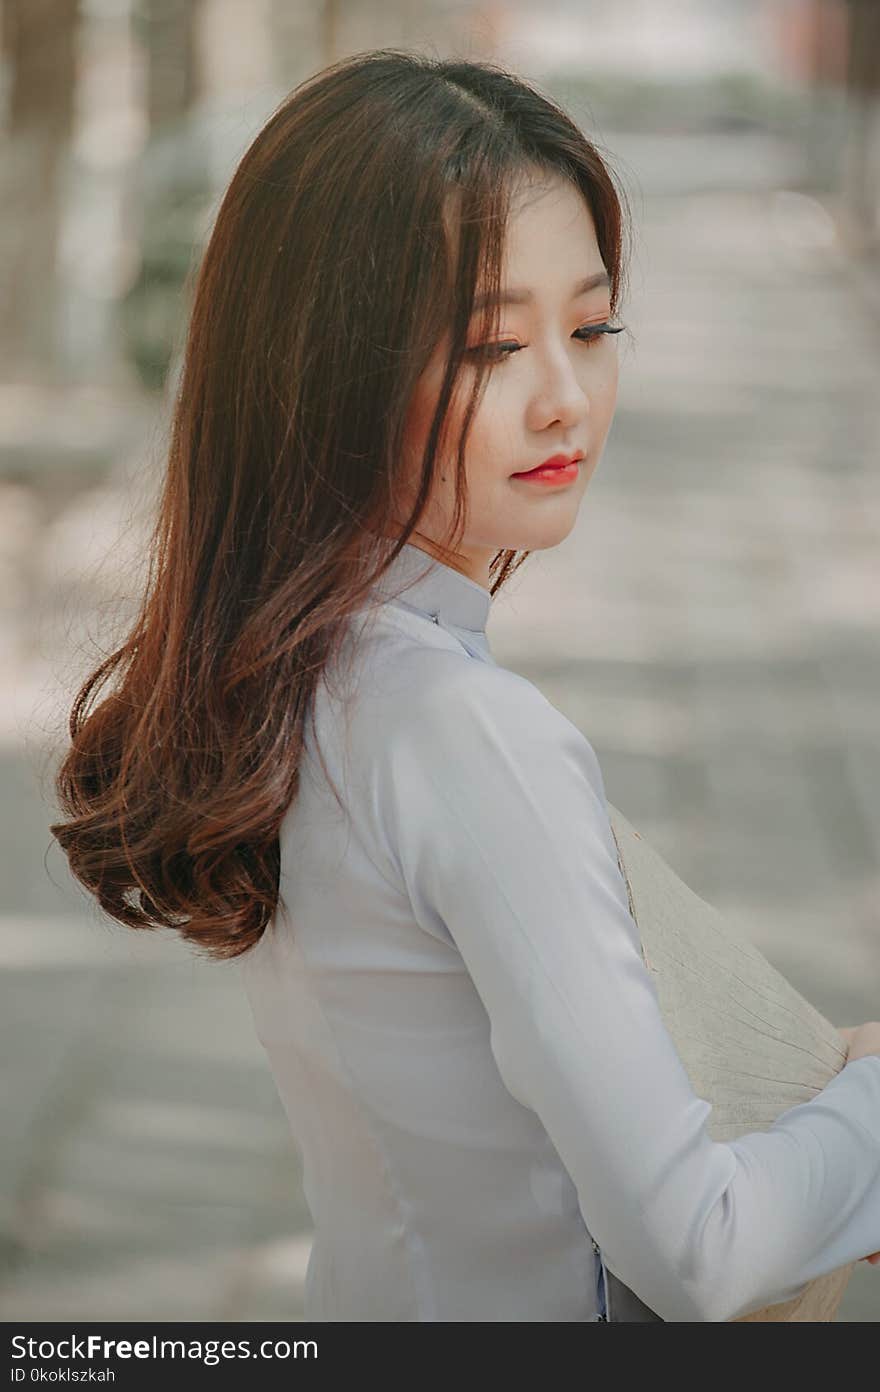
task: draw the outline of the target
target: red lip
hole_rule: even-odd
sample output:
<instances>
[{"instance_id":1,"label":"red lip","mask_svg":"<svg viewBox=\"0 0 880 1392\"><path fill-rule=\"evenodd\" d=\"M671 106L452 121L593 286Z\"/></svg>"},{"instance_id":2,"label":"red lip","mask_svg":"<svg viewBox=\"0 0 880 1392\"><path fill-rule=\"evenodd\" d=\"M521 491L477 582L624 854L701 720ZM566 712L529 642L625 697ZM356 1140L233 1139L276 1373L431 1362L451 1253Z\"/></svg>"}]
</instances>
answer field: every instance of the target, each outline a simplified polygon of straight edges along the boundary
<instances>
[{"instance_id":1,"label":"red lip","mask_svg":"<svg viewBox=\"0 0 880 1392\"><path fill-rule=\"evenodd\" d=\"M572 464L573 462L583 460L584 456L584 451L577 451L572 454L557 454L551 457L529 470L523 471L519 471L513 476L536 472L541 469L550 468L560 468Z\"/></svg>"}]
</instances>

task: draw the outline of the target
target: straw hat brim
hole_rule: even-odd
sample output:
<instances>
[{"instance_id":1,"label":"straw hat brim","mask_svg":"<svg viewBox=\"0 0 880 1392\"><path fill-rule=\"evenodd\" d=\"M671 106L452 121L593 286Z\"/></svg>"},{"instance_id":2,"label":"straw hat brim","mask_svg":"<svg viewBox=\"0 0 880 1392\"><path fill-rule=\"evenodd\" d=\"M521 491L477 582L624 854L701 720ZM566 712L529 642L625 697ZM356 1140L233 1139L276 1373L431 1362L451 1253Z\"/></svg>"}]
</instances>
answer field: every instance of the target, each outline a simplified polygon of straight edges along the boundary
<instances>
[{"instance_id":1,"label":"straw hat brim","mask_svg":"<svg viewBox=\"0 0 880 1392\"><path fill-rule=\"evenodd\" d=\"M706 1127L714 1140L729 1140L748 1132L766 1131L785 1110L815 1097L845 1065L846 1047L840 1032L773 967L742 931L688 887L615 806L607 804L619 862L628 889L630 910L638 928L644 959L655 983L663 1018L697 1094L713 1106ZM737 1317L736 1321L834 1321L854 1262L806 1284L795 1298Z\"/></svg>"}]
</instances>

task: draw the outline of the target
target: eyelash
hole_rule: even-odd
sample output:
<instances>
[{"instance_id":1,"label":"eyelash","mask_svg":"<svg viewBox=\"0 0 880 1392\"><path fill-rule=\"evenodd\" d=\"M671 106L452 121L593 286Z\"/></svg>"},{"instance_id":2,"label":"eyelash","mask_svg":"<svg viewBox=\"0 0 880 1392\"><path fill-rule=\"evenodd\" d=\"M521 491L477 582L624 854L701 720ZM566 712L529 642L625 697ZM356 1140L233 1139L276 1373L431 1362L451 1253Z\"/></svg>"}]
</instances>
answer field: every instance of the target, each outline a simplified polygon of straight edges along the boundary
<instances>
[{"instance_id":1,"label":"eyelash","mask_svg":"<svg viewBox=\"0 0 880 1392\"><path fill-rule=\"evenodd\" d=\"M484 357L497 366L528 345L503 342L498 343L479 345L466 350L467 357ZM575 335L582 334L586 336L578 340L592 346L598 339L606 334L616 334L624 330L625 325L613 327L606 320L604 323L584 325L575 330ZM493 357L493 353L497 353L498 357Z\"/></svg>"}]
</instances>

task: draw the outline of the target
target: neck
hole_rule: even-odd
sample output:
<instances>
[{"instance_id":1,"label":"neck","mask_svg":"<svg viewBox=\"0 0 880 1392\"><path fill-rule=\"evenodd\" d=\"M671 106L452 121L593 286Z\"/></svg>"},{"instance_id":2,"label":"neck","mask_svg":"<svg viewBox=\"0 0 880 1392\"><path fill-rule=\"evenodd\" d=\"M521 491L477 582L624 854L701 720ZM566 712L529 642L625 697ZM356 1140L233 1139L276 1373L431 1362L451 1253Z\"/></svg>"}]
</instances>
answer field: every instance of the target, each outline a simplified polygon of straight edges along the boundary
<instances>
[{"instance_id":1,"label":"neck","mask_svg":"<svg viewBox=\"0 0 880 1392\"><path fill-rule=\"evenodd\" d=\"M489 592L490 588L489 566L496 552L478 548L456 551L446 551L430 538L416 530L410 535L409 542L437 560L464 575Z\"/></svg>"}]
</instances>

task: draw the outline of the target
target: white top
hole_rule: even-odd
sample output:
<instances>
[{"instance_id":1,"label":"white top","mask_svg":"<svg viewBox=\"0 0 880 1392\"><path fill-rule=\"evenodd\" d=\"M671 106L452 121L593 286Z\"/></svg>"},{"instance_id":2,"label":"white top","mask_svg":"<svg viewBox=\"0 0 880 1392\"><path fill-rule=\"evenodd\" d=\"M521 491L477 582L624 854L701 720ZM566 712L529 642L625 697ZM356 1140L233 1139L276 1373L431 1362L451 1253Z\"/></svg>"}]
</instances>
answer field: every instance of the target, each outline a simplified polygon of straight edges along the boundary
<instances>
[{"instance_id":1,"label":"white top","mask_svg":"<svg viewBox=\"0 0 880 1392\"><path fill-rule=\"evenodd\" d=\"M618 865L599 764L590 742L530 681L494 663L484 630L492 599L486 589L408 543L348 632L352 671L319 684L297 792L281 828L281 901L258 945L239 960L253 1013L300 1155L314 1238L305 1284L304 1319L331 1321L593 1321L600 1317L601 1261L665 1321L722 1321L796 1295L808 1281L880 1248L880 1056L847 1065L815 1099L788 1110L770 1130L718 1143L706 1131L711 1105L696 1095L662 1019ZM315 755L314 733L345 807L338 806Z\"/></svg>"}]
</instances>

